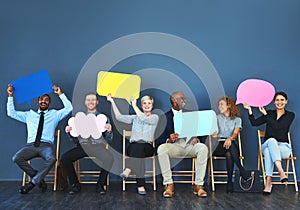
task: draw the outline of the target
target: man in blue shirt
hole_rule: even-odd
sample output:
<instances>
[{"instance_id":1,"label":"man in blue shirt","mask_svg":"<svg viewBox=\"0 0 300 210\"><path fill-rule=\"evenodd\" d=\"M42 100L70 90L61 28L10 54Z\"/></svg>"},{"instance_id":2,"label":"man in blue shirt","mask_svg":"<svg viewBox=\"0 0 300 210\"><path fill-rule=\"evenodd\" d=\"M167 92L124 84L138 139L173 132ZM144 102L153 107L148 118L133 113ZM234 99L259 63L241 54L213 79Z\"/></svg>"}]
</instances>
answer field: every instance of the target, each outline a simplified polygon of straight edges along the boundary
<instances>
[{"instance_id":1,"label":"man in blue shirt","mask_svg":"<svg viewBox=\"0 0 300 210\"><path fill-rule=\"evenodd\" d=\"M56 94L58 94L63 103L64 108L59 110L48 110L52 98L47 94L38 97L38 111L28 110L30 111L16 111L14 105L13 97L14 89L10 83L7 89L8 94L7 111L8 116L19 121L27 124L27 133L28 133L26 146L20 149L13 157L13 161L32 178L32 181L21 187L18 191L22 194L26 194L37 185L41 188L44 193L47 189L47 186L43 179L51 169L55 163L56 160L55 155L55 151L53 146L54 142L54 136L55 130L59 122L71 112L73 108L71 103L61 91L60 87L54 85L52 88ZM42 157L45 161L40 171L35 170L27 161L36 157ZM43 124L41 132L41 135L37 135L39 124ZM44 117L43 123L39 122L42 114ZM37 136L41 136L38 139Z\"/></svg>"}]
</instances>

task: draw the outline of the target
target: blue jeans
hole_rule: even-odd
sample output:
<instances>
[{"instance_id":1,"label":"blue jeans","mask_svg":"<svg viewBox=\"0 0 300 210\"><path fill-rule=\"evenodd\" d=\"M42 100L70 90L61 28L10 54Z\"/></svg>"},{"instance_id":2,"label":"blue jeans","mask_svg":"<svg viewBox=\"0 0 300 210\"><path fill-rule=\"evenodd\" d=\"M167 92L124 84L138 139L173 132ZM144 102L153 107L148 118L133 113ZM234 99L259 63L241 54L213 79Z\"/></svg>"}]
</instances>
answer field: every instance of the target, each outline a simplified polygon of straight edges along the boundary
<instances>
[{"instance_id":1,"label":"blue jeans","mask_svg":"<svg viewBox=\"0 0 300 210\"><path fill-rule=\"evenodd\" d=\"M28 144L24 147L19 150L13 157L13 162L14 162L25 172L32 178L32 183L37 184L41 182L41 181L48 173L54 165L56 160L53 145L48 143L41 143L39 147L34 147L34 145L32 144ZM40 171L38 171L32 168L32 167L27 161L32 159L36 157L41 157L45 162L42 167Z\"/></svg>"},{"instance_id":2,"label":"blue jeans","mask_svg":"<svg viewBox=\"0 0 300 210\"><path fill-rule=\"evenodd\" d=\"M268 138L262 145L262 150L264 157L265 166L266 176L272 176L273 171L274 167L274 162L278 160L281 161L282 158L288 158L292 149L290 145L288 143L284 142L276 142L278 141L274 138Z\"/></svg>"}]
</instances>

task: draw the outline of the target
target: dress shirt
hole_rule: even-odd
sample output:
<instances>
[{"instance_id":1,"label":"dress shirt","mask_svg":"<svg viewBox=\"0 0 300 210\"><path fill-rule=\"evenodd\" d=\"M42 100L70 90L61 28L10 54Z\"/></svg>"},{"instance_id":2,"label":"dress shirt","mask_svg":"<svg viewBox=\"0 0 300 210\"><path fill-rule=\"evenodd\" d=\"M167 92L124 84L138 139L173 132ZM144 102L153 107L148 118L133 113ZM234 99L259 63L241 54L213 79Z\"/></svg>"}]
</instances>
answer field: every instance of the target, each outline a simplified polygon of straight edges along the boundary
<instances>
[{"instance_id":1,"label":"dress shirt","mask_svg":"<svg viewBox=\"0 0 300 210\"><path fill-rule=\"evenodd\" d=\"M54 136L55 130L59 122L71 112L73 108L71 103L64 94L58 95L63 102L64 108L57 110L52 109L44 111L44 125L41 140L43 142L54 144ZM7 106L7 112L8 116L21 122L26 123L27 127L27 143L34 143L36 136L40 115L40 110L36 111L31 110L27 111L16 111L14 106L13 97L8 97Z\"/></svg>"}]
</instances>

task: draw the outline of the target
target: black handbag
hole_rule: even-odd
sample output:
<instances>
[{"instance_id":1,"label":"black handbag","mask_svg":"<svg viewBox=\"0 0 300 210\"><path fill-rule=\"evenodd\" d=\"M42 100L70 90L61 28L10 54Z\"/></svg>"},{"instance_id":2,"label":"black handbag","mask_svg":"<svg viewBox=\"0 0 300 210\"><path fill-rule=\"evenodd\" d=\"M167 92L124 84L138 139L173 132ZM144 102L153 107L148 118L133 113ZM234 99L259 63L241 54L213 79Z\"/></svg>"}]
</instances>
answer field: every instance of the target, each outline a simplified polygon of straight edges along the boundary
<instances>
[{"instance_id":1,"label":"black handbag","mask_svg":"<svg viewBox=\"0 0 300 210\"><path fill-rule=\"evenodd\" d=\"M250 177L249 179L245 180L240 176L240 171L236 169L235 174L234 184L233 188L234 192L246 192L257 193L261 193L263 188L263 183L261 182L260 173L258 170L253 170L249 171Z\"/></svg>"}]
</instances>

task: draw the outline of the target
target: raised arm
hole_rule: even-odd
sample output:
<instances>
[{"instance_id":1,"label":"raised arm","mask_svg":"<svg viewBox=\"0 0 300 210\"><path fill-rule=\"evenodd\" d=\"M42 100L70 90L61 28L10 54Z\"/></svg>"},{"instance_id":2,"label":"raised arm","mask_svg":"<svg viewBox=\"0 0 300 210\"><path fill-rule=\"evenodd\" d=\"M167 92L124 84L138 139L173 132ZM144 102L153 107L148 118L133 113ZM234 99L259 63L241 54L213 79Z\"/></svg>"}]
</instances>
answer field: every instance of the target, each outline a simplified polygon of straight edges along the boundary
<instances>
[{"instance_id":1,"label":"raised arm","mask_svg":"<svg viewBox=\"0 0 300 210\"><path fill-rule=\"evenodd\" d=\"M113 98L112 98L111 94L108 94L107 97L107 101L111 102L112 108L115 115L117 118L120 114L121 116L121 114L115 103Z\"/></svg>"},{"instance_id":2,"label":"raised arm","mask_svg":"<svg viewBox=\"0 0 300 210\"><path fill-rule=\"evenodd\" d=\"M25 123L26 122L27 112L19 111L17 111L15 110L13 98L14 90L13 86L10 84L8 84L7 93L8 93L7 110L7 115L12 118Z\"/></svg>"},{"instance_id":3,"label":"raised arm","mask_svg":"<svg viewBox=\"0 0 300 210\"><path fill-rule=\"evenodd\" d=\"M55 92L60 98L61 99L64 106L64 108L59 110L58 112L59 118L60 120L67 116L73 109L73 108L72 104L61 90L61 88L59 86L53 85L52 88L54 90L54 94Z\"/></svg>"},{"instance_id":4,"label":"raised arm","mask_svg":"<svg viewBox=\"0 0 300 210\"><path fill-rule=\"evenodd\" d=\"M139 116L143 113L141 111L136 104L137 101L136 100L132 95L130 99L131 99L131 104L137 116Z\"/></svg>"}]
</instances>

